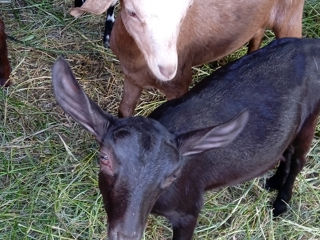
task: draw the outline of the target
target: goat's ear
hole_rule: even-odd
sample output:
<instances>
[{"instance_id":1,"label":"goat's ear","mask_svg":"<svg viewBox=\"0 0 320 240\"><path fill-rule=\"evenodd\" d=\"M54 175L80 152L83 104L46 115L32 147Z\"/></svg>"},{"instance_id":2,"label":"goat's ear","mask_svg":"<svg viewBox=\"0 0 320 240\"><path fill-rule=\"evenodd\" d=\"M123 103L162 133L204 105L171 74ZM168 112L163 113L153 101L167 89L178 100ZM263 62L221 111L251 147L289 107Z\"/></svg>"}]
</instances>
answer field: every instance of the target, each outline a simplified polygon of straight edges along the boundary
<instances>
[{"instance_id":1,"label":"goat's ear","mask_svg":"<svg viewBox=\"0 0 320 240\"><path fill-rule=\"evenodd\" d=\"M186 133L179 136L178 137L179 150L182 155L186 156L203 152L214 148L223 147L227 145L233 141L241 132L245 126L248 120L249 116L248 111L244 111L233 119L223 124L213 127L206 128Z\"/></svg>"},{"instance_id":2,"label":"goat's ear","mask_svg":"<svg viewBox=\"0 0 320 240\"><path fill-rule=\"evenodd\" d=\"M89 131L94 134L98 142L101 142L106 130L113 118L111 115L106 113L98 106L84 93L82 89L73 75L71 70L67 63L63 58L59 58L55 63L52 70L52 80L55 97L57 101L66 113L70 114L74 119Z\"/></svg>"},{"instance_id":3,"label":"goat's ear","mask_svg":"<svg viewBox=\"0 0 320 240\"><path fill-rule=\"evenodd\" d=\"M71 8L70 13L72 16L77 17L78 17L84 13L87 12L97 15L99 15L105 12L111 6L115 5L117 1L118 0L86 0L81 7L79 7Z\"/></svg>"}]
</instances>

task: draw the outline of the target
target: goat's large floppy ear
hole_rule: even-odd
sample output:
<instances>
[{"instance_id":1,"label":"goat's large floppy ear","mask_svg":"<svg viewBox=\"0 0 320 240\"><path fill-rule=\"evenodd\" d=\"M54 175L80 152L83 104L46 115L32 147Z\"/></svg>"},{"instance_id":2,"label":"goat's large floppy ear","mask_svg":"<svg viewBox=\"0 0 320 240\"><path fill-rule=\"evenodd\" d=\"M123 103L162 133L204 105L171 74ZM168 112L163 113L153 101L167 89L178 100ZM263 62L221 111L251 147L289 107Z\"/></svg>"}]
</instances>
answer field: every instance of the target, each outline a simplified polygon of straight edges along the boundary
<instances>
[{"instance_id":1,"label":"goat's large floppy ear","mask_svg":"<svg viewBox=\"0 0 320 240\"><path fill-rule=\"evenodd\" d=\"M75 17L78 17L84 13L87 12L97 15L99 15L105 12L111 6L115 5L117 1L118 0L86 0L81 7L77 7L73 8L70 10L70 14Z\"/></svg>"},{"instance_id":2,"label":"goat's large floppy ear","mask_svg":"<svg viewBox=\"0 0 320 240\"><path fill-rule=\"evenodd\" d=\"M55 63L52 70L52 80L55 97L57 101L61 106L65 112L69 114L79 123L96 136L97 141L101 142L106 130L113 118L111 115L106 113L98 106L85 94L75 78L74 77L70 68L67 63L63 58L59 58Z\"/></svg>"},{"instance_id":3,"label":"goat's large floppy ear","mask_svg":"<svg viewBox=\"0 0 320 240\"><path fill-rule=\"evenodd\" d=\"M241 132L245 126L248 120L249 116L248 111L244 111L237 116L233 119L223 124L213 127L197 130L183 134L178 136L179 148L180 153L184 156L200 153L214 148L223 147L232 142Z\"/></svg>"}]
</instances>

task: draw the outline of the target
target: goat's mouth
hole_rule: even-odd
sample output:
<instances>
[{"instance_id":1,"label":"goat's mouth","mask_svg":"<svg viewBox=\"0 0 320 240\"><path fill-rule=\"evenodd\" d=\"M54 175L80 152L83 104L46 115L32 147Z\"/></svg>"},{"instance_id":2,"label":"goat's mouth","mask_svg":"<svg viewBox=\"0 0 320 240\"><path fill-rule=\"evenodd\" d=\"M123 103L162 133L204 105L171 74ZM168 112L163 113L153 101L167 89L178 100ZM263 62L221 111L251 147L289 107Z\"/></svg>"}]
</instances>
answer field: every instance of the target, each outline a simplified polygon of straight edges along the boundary
<instances>
[{"instance_id":1,"label":"goat's mouth","mask_svg":"<svg viewBox=\"0 0 320 240\"><path fill-rule=\"evenodd\" d=\"M128 230L123 229L119 229L115 228L117 229L110 229L108 233L108 239L111 240L140 240L142 236L143 230L129 232Z\"/></svg>"},{"instance_id":2,"label":"goat's mouth","mask_svg":"<svg viewBox=\"0 0 320 240\"><path fill-rule=\"evenodd\" d=\"M145 228L147 223L147 219L152 207L155 204L150 204L149 208L147 208L142 211L144 213L138 212L128 211L123 218L118 219L117 218L116 223L113 221L108 222L109 226L108 233L108 239L111 240L140 240L142 237Z\"/></svg>"}]
</instances>

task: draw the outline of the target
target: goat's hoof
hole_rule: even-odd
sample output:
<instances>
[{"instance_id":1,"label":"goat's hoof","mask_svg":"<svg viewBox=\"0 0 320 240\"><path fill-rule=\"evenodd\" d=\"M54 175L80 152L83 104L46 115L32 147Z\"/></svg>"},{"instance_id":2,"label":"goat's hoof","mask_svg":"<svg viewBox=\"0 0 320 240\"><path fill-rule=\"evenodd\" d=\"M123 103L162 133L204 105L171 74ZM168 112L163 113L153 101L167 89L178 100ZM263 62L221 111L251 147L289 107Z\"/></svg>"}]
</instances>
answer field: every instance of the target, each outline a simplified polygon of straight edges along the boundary
<instances>
[{"instance_id":1,"label":"goat's hoof","mask_svg":"<svg viewBox=\"0 0 320 240\"><path fill-rule=\"evenodd\" d=\"M283 213L287 211L287 204L282 200L278 201L276 200L273 205L273 217L276 217Z\"/></svg>"},{"instance_id":2,"label":"goat's hoof","mask_svg":"<svg viewBox=\"0 0 320 240\"><path fill-rule=\"evenodd\" d=\"M270 178L266 180L265 189L269 191L281 190L280 189L281 185L278 180L279 179L275 179L271 177L272 178Z\"/></svg>"}]
</instances>

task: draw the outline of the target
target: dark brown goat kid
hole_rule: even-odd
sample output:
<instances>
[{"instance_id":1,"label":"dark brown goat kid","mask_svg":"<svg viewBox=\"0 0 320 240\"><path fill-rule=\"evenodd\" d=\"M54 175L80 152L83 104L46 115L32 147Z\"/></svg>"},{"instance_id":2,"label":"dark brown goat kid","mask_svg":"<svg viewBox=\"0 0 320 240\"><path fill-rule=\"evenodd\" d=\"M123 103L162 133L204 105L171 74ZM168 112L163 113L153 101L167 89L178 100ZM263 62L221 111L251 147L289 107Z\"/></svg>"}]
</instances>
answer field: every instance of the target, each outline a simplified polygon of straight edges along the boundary
<instances>
[{"instance_id":1,"label":"dark brown goat kid","mask_svg":"<svg viewBox=\"0 0 320 240\"><path fill-rule=\"evenodd\" d=\"M216 60L233 52L249 41L249 53L258 49L266 29L273 30L277 38L288 37L301 37L302 25L302 15L304 0L178 0L155 0L151 1L131 0L120 0L121 10L113 27L110 42L110 47L120 61L120 64L125 75L123 95L119 108L119 115L126 117L132 115L139 100L142 90L148 88L158 88L169 100L182 96L187 91L192 79L192 67ZM90 11L94 13L100 13L116 1L112 0L87 0L82 8L75 8L71 12L74 16L78 16L84 11Z\"/></svg>"},{"instance_id":2,"label":"dark brown goat kid","mask_svg":"<svg viewBox=\"0 0 320 240\"><path fill-rule=\"evenodd\" d=\"M199 84L181 98L169 101L158 108L147 118L142 117L116 118L103 111L87 97L73 76L66 62L60 59L53 66L53 86L57 101L65 111L95 136L100 145L100 163L99 186L103 197L108 218L108 240L139 240L143 234L148 214L153 213L167 217L173 228L173 240L191 240L203 199L203 194L206 190L237 184L261 175L281 162L275 174L267 182L267 189L279 191L272 207L275 216L284 212L291 198L293 185L297 174L302 170L314 133L320 109L320 40L304 39L281 39L219 70Z\"/></svg>"},{"instance_id":3,"label":"dark brown goat kid","mask_svg":"<svg viewBox=\"0 0 320 240\"><path fill-rule=\"evenodd\" d=\"M10 84L9 78L10 72L10 64L9 64L6 41L5 27L3 22L0 18L0 86L9 86Z\"/></svg>"}]
</instances>

